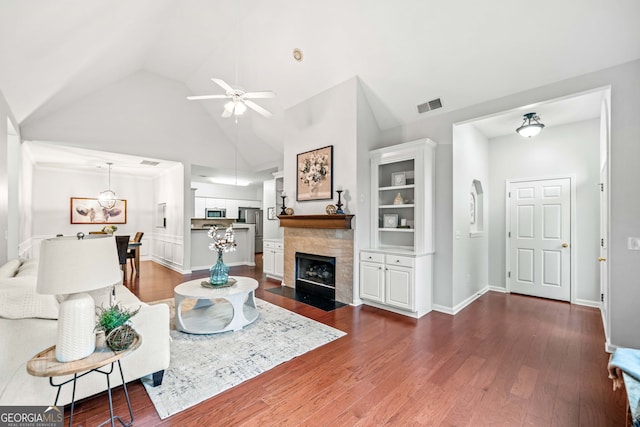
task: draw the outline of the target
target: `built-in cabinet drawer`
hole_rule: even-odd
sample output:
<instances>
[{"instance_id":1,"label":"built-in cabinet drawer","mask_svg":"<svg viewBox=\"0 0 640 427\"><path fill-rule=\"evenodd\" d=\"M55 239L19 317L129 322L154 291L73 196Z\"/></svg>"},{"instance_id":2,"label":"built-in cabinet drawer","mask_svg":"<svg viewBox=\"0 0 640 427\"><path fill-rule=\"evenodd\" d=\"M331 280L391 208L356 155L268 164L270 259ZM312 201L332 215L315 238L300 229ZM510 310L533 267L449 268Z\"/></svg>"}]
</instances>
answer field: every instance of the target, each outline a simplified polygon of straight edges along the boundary
<instances>
[{"instance_id":1,"label":"built-in cabinet drawer","mask_svg":"<svg viewBox=\"0 0 640 427\"><path fill-rule=\"evenodd\" d=\"M413 267L414 265L414 258L410 257L401 256L395 255L386 255L384 256L385 260L385 263L388 265L402 266L409 267Z\"/></svg>"},{"instance_id":2,"label":"built-in cabinet drawer","mask_svg":"<svg viewBox=\"0 0 640 427\"><path fill-rule=\"evenodd\" d=\"M364 252L364 251L360 253L360 260L363 261L382 263L386 262L385 261L385 256L383 253L369 252Z\"/></svg>"}]
</instances>

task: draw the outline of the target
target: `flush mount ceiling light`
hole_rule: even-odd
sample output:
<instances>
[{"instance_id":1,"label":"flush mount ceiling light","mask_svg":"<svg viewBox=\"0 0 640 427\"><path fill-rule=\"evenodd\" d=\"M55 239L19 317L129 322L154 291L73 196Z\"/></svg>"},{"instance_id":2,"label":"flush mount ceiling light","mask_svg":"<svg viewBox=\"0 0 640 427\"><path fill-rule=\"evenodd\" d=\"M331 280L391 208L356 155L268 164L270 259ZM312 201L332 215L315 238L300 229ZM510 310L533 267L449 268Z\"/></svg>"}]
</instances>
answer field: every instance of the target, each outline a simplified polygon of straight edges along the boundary
<instances>
[{"instance_id":1,"label":"flush mount ceiling light","mask_svg":"<svg viewBox=\"0 0 640 427\"><path fill-rule=\"evenodd\" d=\"M522 125L516 129L516 132L520 134L521 136L530 138L539 134L541 130L546 126L540 122L540 118L537 116L535 112L531 112L524 115L524 119Z\"/></svg>"},{"instance_id":2,"label":"flush mount ceiling light","mask_svg":"<svg viewBox=\"0 0 640 427\"><path fill-rule=\"evenodd\" d=\"M117 201L115 192L111 190L110 179L112 163L108 161L109 174L108 189L101 192L99 195L98 201L99 205L107 209L110 209L114 207Z\"/></svg>"}]
</instances>

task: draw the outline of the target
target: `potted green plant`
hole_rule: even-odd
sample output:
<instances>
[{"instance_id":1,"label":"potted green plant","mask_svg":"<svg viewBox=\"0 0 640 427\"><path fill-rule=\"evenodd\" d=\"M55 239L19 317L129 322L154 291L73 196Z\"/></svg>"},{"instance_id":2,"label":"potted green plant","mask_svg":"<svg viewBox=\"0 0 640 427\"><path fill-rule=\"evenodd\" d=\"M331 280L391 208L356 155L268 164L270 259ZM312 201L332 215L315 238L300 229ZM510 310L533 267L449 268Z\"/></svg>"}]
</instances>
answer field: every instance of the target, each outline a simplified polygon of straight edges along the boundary
<instances>
[{"instance_id":1,"label":"potted green plant","mask_svg":"<svg viewBox=\"0 0 640 427\"><path fill-rule=\"evenodd\" d=\"M118 304L113 304L106 308L102 307L97 307L97 316L96 331L104 331L106 344L112 351L119 351L127 349L133 342L138 334L128 322L128 321L139 312L140 307L134 310L131 310Z\"/></svg>"}]
</instances>

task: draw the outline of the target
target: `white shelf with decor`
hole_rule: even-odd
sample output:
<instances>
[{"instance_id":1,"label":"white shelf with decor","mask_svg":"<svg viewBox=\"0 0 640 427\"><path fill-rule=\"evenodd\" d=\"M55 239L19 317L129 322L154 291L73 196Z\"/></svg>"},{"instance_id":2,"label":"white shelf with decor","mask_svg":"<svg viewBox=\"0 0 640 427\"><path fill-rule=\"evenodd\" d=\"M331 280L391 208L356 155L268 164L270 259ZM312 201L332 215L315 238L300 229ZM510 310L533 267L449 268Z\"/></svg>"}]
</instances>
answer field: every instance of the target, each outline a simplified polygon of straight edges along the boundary
<instances>
[{"instance_id":1,"label":"white shelf with decor","mask_svg":"<svg viewBox=\"0 0 640 427\"><path fill-rule=\"evenodd\" d=\"M375 150L370 153L371 181L371 248L363 249L360 254L360 296L366 304L418 318L431 311L431 303L433 243L433 190L435 142L424 139Z\"/></svg>"}]
</instances>

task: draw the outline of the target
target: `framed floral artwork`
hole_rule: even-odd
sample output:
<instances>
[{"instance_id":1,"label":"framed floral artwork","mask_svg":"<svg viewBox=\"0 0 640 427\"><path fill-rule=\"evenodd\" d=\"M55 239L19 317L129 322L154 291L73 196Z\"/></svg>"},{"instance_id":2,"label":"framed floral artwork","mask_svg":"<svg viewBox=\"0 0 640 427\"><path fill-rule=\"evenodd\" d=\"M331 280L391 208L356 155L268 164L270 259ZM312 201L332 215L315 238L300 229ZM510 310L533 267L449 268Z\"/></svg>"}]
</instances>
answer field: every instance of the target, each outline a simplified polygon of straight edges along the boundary
<instances>
[{"instance_id":1,"label":"framed floral artwork","mask_svg":"<svg viewBox=\"0 0 640 427\"><path fill-rule=\"evenodd\" d=\"M117 200L116 205L110 209L104 208L100 206L97 198L76 198L72 197L70 200L70 218L71 224L126 224L126 200Z\"/></svg>"},{"instance_id":2,"label":"framed floral artwork","mask_svg":"<svg viewBox=\"0 0 640 427\"><path fill-rule=\"evenodd\" d=\"M333 146L329 146L302 153L297 155L297 166L296 201L323 200L332 199L333 185Z\"/></svg>"}]
</instances>

